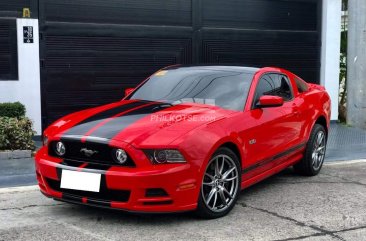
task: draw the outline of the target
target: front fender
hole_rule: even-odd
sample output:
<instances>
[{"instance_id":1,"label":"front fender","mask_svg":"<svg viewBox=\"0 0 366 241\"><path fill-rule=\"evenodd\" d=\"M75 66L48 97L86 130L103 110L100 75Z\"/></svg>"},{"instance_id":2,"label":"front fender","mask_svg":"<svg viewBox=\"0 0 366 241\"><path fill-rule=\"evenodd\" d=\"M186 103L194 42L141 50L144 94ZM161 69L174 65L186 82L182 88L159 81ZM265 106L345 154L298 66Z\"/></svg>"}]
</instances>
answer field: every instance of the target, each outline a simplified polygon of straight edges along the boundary
<instances>
[{"instance_id":1,"label":"front fender","mask_svg":"<svg viewBox=\"0 0 366 241\"><path fill-rule=\"evenodd\" d=\"M198 171L199 176L202 177L208 163L215 151L221 146L227 143L231 143L236 146L240 154L240 160L244 155L244 141L239 137L238 133L233 132L229 133L222 128L221 128L219 123L212 123L197 129L193 132L187 134L174 141L173 146L178 146L180 150L184 150L185 153L189 158L193 165L196 165Z\"/></svg>"}]
</instances>

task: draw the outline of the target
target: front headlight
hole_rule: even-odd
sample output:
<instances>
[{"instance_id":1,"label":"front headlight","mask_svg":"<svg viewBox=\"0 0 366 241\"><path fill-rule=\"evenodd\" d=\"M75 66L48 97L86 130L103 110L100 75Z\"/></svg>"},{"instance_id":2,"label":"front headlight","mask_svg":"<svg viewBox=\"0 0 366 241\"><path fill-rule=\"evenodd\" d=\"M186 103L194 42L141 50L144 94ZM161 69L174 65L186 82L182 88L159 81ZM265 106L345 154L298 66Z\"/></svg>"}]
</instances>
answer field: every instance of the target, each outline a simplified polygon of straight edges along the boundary
<instances>
[{"instance_id":1,"label":"front headlight","mask_svg":"<svg viewBox=\"0 0 366 241\"><path fill-rule=\"evenodd\" d=\"M144 150L145 153L150 160L153 164L176 163L185 163L186 161L183 156L178 150L170 149L158 149L156 150Z\"/></svg>"}]
</instances>

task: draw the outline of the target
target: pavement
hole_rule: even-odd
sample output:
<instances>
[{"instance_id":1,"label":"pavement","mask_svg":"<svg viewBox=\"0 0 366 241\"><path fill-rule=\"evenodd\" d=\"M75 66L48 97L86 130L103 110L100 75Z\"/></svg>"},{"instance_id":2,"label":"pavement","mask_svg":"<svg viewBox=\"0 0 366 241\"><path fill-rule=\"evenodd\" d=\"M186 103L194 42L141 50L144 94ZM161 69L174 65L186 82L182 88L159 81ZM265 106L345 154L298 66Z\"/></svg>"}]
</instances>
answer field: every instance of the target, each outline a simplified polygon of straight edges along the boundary
<instances>
[{"instance_id":1,"label":"pavement","mask_svg":"<svg viewBox=\"0 0 366 241\"><path fill-rule=\"evenodd\" d=\"M326 158L325 161L327 162L349 160L366 159L366 130L354 127L347 126L342 124L335 123L331 123L329 136L327 144Z\"/></svg>"},{"instance_id":2,"label":"pavement","mask_svg":"<svg viewBox=\"0 0 366 241\"><path fill-rule=\"evenodd\" d=\"M8 187L28 185L36 185L35 169L34 162L33 158L24 158L22 159L0 160L0 188L4 187Z\"/></svg>"},{"instance_id":3,"label":"pavement","mask_svg":"<svg viewBox=\"0 0 366 241\"><path fill-rule=\"evenodd\" d=\"M365 240L366 234L366 161L354 161L356 162L327 163L317 177L304 177L296 175L290 168L242 192L237 204L228 216L213 220L202 220L189 213L162 215L136 215L114 210L108 210L81 206L58 202L43 196L35 186L8 188L0 189L0 240L6 241L19 240L35 241L50 240L54 241L63 240L77 241L88 240L197 240L310 240L353 240Z\"/></svg>"}]
</instances>

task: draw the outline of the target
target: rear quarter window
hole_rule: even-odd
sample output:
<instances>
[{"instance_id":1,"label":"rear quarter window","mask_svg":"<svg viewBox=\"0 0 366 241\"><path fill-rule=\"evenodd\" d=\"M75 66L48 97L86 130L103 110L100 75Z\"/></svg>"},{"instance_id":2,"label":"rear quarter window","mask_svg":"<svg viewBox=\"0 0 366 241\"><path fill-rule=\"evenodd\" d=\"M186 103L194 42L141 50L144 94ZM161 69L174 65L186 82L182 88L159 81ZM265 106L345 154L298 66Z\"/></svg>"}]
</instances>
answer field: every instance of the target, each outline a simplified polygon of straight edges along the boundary
<instances>
[{"instance_id":1,"label":"rear quarter window","mask_svg":"<svg viewBox=\"0 0 366 241\"><path fill-rule=\"evenodd\" d=\"M308 91L308 86L306 82L297 77L295 77L295 80L297 88L299 93L302 93Z\"/></svg>"}]
</instances>

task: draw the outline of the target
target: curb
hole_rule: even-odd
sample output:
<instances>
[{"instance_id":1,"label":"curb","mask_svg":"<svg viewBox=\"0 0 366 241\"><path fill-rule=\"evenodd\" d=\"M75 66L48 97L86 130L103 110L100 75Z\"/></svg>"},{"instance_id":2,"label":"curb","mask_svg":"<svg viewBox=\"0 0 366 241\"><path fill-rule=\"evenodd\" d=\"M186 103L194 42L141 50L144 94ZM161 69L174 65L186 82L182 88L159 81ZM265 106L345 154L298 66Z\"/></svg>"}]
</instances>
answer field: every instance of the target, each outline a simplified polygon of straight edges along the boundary
<instances>
[{"instance_id":1,"label":"curb","mask_svg":"<svg viewBox=\"0 0 366 241\"><path fill-rule=\"evenodd\" d=\"M31 158L32 156L32 151L30 150L15 150L13 151L0 151L0 160L18 159L27 158Z\"/></svg>"},{"instance_id":2,"label":"curb","mask_svg":"<svg viewBox=\"0 0 366 241\"><path fill-rule=\"evenodd\" d=\"M39 190L39 189L38 185L33 185L29 186L24 186L14 187L10 187L0 188L0 193L11 193L27 191L32 191Z\"/></svg>"},{"instance_id":3,"label":"curb","mask_svg":"<svg viewBox=\"0 0 366 241\"><path fill-rule=\"evenodd\" d=\"M331 166L342 165L355 164L362 163L366 163L366 159L358 159L356 160L350 160L340 161L324 162L324 165Z\"/></svg>"}]
</instances>

